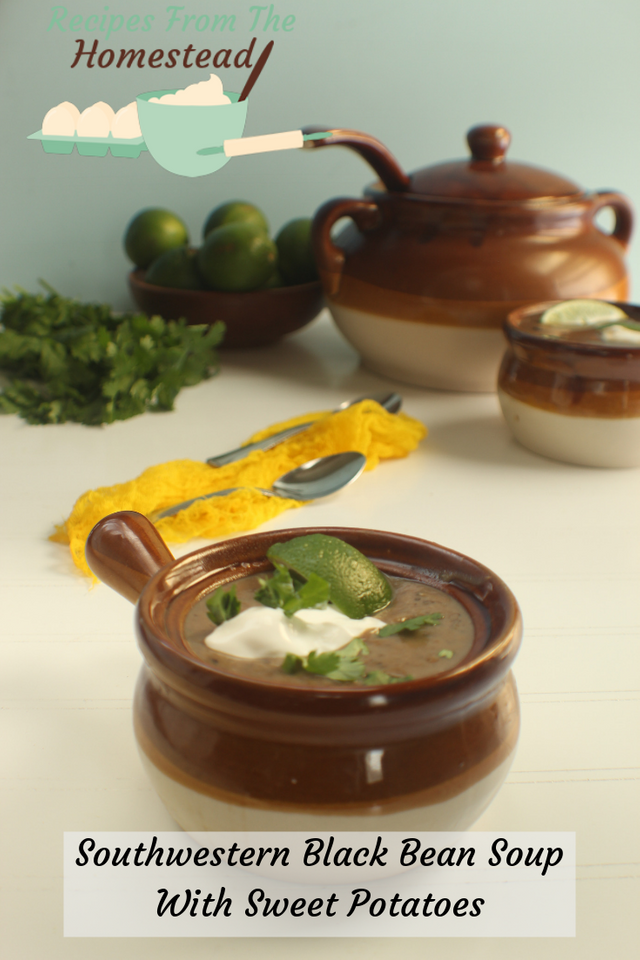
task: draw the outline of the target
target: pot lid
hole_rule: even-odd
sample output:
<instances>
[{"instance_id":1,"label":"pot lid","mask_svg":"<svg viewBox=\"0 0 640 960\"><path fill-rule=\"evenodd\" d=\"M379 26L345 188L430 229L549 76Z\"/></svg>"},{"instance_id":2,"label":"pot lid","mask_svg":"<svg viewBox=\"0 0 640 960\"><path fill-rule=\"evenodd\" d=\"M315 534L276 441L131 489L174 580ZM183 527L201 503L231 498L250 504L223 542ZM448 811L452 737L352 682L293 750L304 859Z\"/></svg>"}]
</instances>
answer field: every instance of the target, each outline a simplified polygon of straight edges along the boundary
<instances>
[{"instance_id":1,"label":"pot lid","mask_svg":"<svg viewBox=\"0 0 640 960\"><path fill-rule=\"evenodd\" d=\"M412 173L407 192L451 199L513 202L583 196L583 190L572 181L544 169L520 163L508 162L505 157L511 141L511 135L507 129L498 125L479 125L468 131L467 140L471 153L471 159L451 161L427 167Z\"/></svg>"}]
</instances>

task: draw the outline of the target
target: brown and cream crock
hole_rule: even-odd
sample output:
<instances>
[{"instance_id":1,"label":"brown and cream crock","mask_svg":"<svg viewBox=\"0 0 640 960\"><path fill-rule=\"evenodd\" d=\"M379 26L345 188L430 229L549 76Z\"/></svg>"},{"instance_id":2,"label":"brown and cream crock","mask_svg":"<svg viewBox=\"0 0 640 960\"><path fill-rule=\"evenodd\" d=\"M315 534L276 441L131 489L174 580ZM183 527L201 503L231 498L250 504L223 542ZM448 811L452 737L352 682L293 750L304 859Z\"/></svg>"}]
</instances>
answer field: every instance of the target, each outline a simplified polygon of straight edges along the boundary
<instances>
[{"instance_id":1,"label":"brown and cream crock","mask_svg":"<svg viewBox=\"0 0 640 960\"><path fill-rule=\"evenodd\" d=\"M371 370L405 382L433 388L466 391L494 391L504 344L501 326L511 310L543 300L576 298L625 299L629 290L624 258L634 218L628 199L615 192L587 192L571 181L542 169L506 160L511 135L503 126L487 125L473 128L467 138L471 154L470 159L443 163L406 175L388 150L374 138L356 131L335 130L325 138L305 142L308 149L340 144L358 152L377 173L379 180L365 190L364 199L339 198L326 202L316 213L313 226L314 249L327 300L335 322ZM615 212L615 225L610 236L597 227L595 215L606 206ZM343 217L352 220L335 239L331 231Z\"/></svg>"},{"instance_id":2,"label":"brown and cream crock","mask_svg":"<svg viewBox=\"0 0 640 960\"><path fill-rule=\"evenodd\" d=\"M521 444L535 452L556 460L592 467L640 467L640 343L636 332L632 340L613 342L598 337L598 332L587 327L560 332L546 328L538 322L546 310L556 305L553 301L518 309L510 314L504 327L508 345L499 373L498 394L503 414L512 433ZM620 308L633 320L640 321L640 307L618 302L614 305Z\"/></svg>"},{"instance_id":3,"label":"brown and cream crock","mask_svg":"<svg viewBox=\"0 0 640 960\"><path fill-rule=\"evenodd\" d=\"M362 830L381 829L450 830L466 828L478 818L503 782L515 752L519 728L518 696L510 668L521 641L521 617L516 601L504 583L483 565L436 544L392 533L350 528L312 528L261 533L214 544L175 561L151 524L138 513L120 513L106 518L95 527L87 542L87 558L96 575L137 603L136 626L143 662L133 704L135 733L145 769L170 813L186 830ZM368 556L385 573L430 584L459 600L474 622L475 640L467 657L450 671L419 680L369 687L344 684L314 689L260 682L229 673L196 657L185 642L184 621L195 604L218 587L248 575L272 569L265 553L271 544L313 531L340 537Z\"/></svg>"}]
</instances>

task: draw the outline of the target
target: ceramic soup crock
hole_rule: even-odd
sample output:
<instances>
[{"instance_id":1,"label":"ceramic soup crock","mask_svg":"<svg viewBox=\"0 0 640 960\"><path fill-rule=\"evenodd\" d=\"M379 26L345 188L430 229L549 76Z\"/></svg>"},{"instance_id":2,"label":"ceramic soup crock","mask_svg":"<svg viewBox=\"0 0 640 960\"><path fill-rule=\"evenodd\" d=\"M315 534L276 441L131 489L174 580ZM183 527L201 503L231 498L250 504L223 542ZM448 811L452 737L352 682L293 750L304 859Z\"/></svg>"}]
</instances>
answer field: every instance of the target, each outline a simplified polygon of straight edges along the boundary
<instances>
[{"instance_id":1,"label":"ceramic soup crock","mask_svg":"<svg viewBox=\"0 0 640 960\"><path fill-rule=\"evenodd\" d=\"M311 528L260 533L217 543L175 561L150 522L138 513L124 512L103 519L87 540L86 557L96 575L137 604L136 628L144 660L135 693L134 726L141 757L150 778L171 815L185 830L450 830L466 828L480 816L504 780L515 751L519 727L518 697L511 669L521 638L521 615L512 593L496 575L475 561L435 544L402 535L355 528ZM194 604L223 584L272 568L265 554L271 543L318 532L340 537L370 557L385 573L425 582L457 598L473 619L475 640L468 656L450 671L424 679L369 687L350 684L305 688L263 682L228 673L194 656L185 643L184 622Z\"/></svg>"},{"instance_id":2,"label":"ceramic soup crock","mask_svg":"<svg viewBox=\"0 0 640 960\"><path fill-rule=\"evenodd\" d=\"M407 176L383 144L365 134L347 130L332 130L330 136L304 143L309 150L335 144L355 149L373 168L380 179L364 191L364 199L337 198L322 205L314 217L313 244L329 308L340 330L361 355L363 363L372 371L409 383L433 388L466 391L494 391L504 344L501 328L507 314L521 306L549 299L591 298L625 300L629 290L623 257L632 233L633 213L627 198L612 192L585 192L573 182L551 172L505 159L511 136L501 125L474 127L467 135L471 159L434 165ZM597 227L594 216L606 206L613 210L616 220L610 236ZM331 228L344 217L352 220L334 241Z\"/></svg>"},{"instance_id":3,"label":"ceramic soup crock","mask_svg":"<svg viewBox=\"0 0 640 960\"><path fill-rule=\"evenodd\" d=\"M510 314L505 324L508 347L499 372L498 393L503 414L512 433L521 444L533 451L556 460L592 467L640 467L640 343L595 341L595 336L586 328L572 333L571 338L550 335L536 322L554 302L547 302L519 309ZM618 301L617 305L633 320L640 321L640 307Z\"/></svg>"}]
</instances>

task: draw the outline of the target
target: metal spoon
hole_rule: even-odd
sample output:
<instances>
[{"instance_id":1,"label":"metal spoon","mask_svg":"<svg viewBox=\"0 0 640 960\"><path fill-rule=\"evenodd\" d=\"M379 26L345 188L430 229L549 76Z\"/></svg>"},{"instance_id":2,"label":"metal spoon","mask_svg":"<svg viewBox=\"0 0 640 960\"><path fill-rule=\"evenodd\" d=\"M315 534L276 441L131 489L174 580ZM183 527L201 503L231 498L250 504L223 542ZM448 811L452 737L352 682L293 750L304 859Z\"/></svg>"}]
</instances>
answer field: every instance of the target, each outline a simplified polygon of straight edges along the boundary
<instances>
[{"instance_id":1,"label":"metal spoon","mask_svg":"<svg viewBox=\"0 0 640 960\"><path fill-rule=\"evenodd\" d=\"M223 454L206 459L206 463L214 467L220 467L236 461L245 457L256 450L268 450L287 439L308 428L318 421L309 421L285 429L264 439L235 449ZM350 401L345 401L330 413L336 413L360 402L366 399L371 399L377 402L389 412L394 413L398 412L402 405L402 399L399 394L393 392L384 394L376 394L369 396L362 396Z\"/></svg>"},{"instance_id":2,"label":"metal spoon","mask_svg":"<svg viewBox=\"0 0 640 960\"><path fill-rule=\"evenodd\" d=\"M358 452L350 451L311 460L290 471L275 481L269 490L256 487L242 487L230 488L199 496L166 509L150 517L153 521L172 516L185 509L195 502L225 495L243 489L255 489L267 496L273 496L303 501L317 499L335 493L359 477L366 465L366 457Z\"/></svg>"}]
</instances>

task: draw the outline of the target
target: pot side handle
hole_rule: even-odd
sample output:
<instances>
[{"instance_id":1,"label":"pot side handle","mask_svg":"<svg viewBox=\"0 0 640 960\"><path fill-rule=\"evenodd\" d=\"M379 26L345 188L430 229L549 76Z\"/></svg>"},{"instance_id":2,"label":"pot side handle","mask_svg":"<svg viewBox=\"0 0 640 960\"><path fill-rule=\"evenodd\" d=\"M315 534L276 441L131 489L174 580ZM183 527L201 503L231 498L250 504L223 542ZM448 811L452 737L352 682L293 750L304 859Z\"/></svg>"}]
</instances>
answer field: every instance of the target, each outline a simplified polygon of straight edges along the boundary
<instances>
[{"instance_id":1,"label":"pot side handle","mask_svg":"<svg viewBox=\"0 0 640 960\"><path fill-rule=\"evenodd\" d=\"M610 235L619 242L625 251L629 245L634 225L634 215L633 208L630 202L624 195L610 191L598 191L595 195L595 199L592 216L602 209L609 207L614 211L615 219L614 228Z\"/></svg>"},{"instance_id":2,"label":"pot side handle","mask_svg":"<svg viewBox=\"0 0 640 960\"><path fill-rule=\"evenodd\" d=\"M174 558L152 523L142 514L132 511L123 511L106 516L94 526L86 541L85 554L89 567L98 578L133 603L137 602L143 588L151 577Z\"/></svg>"},{"instance_id":3,"label":"pot side handle","mask_svg":"<svg viewBox=\"0 0 640 960\"><path fill-rule=\"evenodd\" d=\"M314 255L325 291L329 295L335 295L339 292L341 276L345 261L345 252L334 243L331 237L331 229L336 222L345 217L351 218L361 232L374 230L380 222L380 212L375 202L349 198L338 198L326 202L317 211L313 219L311 236Z\"/></svg>"}]
</instances>

